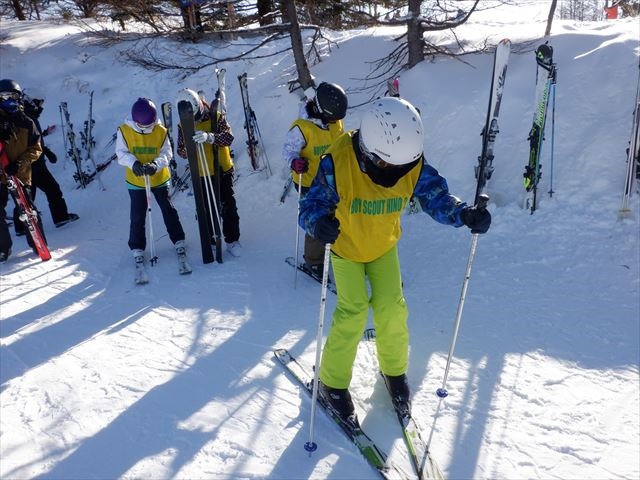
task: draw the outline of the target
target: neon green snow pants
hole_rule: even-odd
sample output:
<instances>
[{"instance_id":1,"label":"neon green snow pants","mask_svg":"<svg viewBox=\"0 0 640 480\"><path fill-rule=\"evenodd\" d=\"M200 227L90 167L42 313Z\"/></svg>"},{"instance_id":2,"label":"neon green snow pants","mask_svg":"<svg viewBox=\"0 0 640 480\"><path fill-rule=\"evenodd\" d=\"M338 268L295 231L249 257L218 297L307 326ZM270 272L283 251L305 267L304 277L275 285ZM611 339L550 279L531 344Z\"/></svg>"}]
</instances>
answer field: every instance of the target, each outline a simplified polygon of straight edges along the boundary
<instances>
[{"instance_id":1,"label":"neon green snow pants","mask_svg":"<svg viewBox=\"0 0 640 480\"><path fill-rule=\"evenodd\" d=\"M408 366L408 351L409 335L407 326L408 310L402 291L402 284L397 246L395 246L386 253L374 261L367 263L358 263L331 254L331 260L337 291L337 305L333 314L331 327L323 349L319 375L322 382L331 388L348 388L351 380L353 365L357 351L368 317L370 304L373 311L373 323L376 330L376 342L379 365L383 373L394 376L406 373ZM367 277L371 288L370 299L367 287Z\"/></svg>"}]
</instances>

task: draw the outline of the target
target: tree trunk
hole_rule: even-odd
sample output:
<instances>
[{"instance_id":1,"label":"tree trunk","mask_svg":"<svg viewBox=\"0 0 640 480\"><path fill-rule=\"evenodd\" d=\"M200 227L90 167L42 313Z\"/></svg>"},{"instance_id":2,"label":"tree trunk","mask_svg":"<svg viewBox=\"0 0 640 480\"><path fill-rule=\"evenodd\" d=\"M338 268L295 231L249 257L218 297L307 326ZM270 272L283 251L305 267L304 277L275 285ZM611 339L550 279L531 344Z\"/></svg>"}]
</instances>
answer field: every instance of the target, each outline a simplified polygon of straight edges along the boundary
<instances>
[{"instance_id":1,"label":"tree trunk","mask_svg":"<svg viewBox=\"0 0 640 480\"><path fill-rule=\"evenodd\" d=\"M314 85L304 53L303 43L294 0L287 0L283 2L287 12L290 25L290 33L291 41L298 77L298 82L304 91L305 90Z\"/></svg>"},{"instance_id":2,"label":"tree trunk","mask_svg":"<svg viewBox=\"0 0 640 480\"><path fill-rule=\"evenodd\" d=\"M424 52L423 37L424 31L420 21L420 6L422 2L419 0L409 0L408 4L409 10L409 19L407 23L408 68L411 68L424 60Z\"/></svg>"},{"instance_id":3,"label":"tree trunk","mask_svg":"<svg viewBox=\"0 0 640 480\"><path fill-rule=\"evenodd\" d=\"M258 14L259 22L261 26L269 25L275 23L274 17L272 13L274 9L274 4L273 0L257 0L257 10Z\"/></svg>"},{"instance_id":4,"label":"tree trunk","mask_svg":"<svg viewBox=\"0 0 640 480\"><path fill-rule=\"evenodd\" d=\"M552 0L548 17L547 24L545 32L545 37L551 36L550 35L553 18L554 16L557 4L557 0Z\"/></svg>"},{"instance_id":5,"label":"tree trunk","mask_svg":"<svg viewBox=\"0 0 640 480\"><path fill-rule=\"evenodd\" d=\"M24 11L21 4L19 0L12 0L11 3L15 14L17 19L21 21L25 21L26 19Z\"/></svg>"}]
</instances>

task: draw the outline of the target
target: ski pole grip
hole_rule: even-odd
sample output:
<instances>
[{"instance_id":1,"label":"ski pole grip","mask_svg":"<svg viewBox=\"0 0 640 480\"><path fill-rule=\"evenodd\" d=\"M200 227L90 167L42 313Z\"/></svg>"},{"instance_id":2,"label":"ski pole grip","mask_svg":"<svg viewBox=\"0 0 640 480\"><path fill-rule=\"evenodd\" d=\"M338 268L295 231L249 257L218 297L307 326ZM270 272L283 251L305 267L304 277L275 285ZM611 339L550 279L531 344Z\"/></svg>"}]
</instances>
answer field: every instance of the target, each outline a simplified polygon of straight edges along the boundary
<instances>
[{"instance_id":1,"label":"ski pole grip","mask_svg":"<svg viewBox=\"0 0 640 480\"><path fill-rule=\"evenodd\" d=\"M478 196L476 207L479 210L485 210L488 204L490 198L487 194L483 193Z\"/></svg>"}]
</instances>

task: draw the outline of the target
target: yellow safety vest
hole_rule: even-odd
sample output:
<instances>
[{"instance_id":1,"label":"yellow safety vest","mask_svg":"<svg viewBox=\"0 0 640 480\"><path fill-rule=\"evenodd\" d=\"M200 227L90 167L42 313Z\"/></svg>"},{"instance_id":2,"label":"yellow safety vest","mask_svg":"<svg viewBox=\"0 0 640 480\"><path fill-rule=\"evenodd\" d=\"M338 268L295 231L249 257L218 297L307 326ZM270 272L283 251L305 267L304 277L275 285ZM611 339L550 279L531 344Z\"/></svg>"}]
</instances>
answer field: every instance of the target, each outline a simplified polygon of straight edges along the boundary
<instances>
[{"instance_id":1,"label":"yellow safety vest","mask_svg":"<svg viewBox=\"0 0 640 480\"><path fill-rule=\"evenodd\" d=\"M305 147L300 151L300 156L308 161L309 166L308 171L302 175L302 187L309 187L316 175L318 168L320 158L334 141L337 138L342 134L344 129L342 119L334 123L329 123L326 127L322 127L310 120L299 118L292 123L290 130L297 126L303 135L306 143ZM298 184L298 174L292 171L293 181Z\"/></svg>"},{"instance_id":2,"label":"yellow safety vest","mask_svg":"<svg viewBox=\"0 0 640 480\"><path fill-rule=\"evenodd\" d=\"M230 147L217 147L220 165L223 172L229 171L234 165L230 153ZM210 176L215 176L213 150L213 144L205 143L203 144ZM212 132L212 120L207 120L195 123L195 130L201 130L207 132ZM207 174L198 162L199 176L204 178Z\"/></svg>"},{"instance_id":3,"label":"yellow safety vest","mask_svg":"<svg viewBox=\"0 0 640 480\"><path fill-rule=\"evenodd\" d=\"M420 162L397 182L393 187L387 188L375 184L367 175L361 171L352 144L352 136L354 132L348 132L339 137L326 152L333 157L336 189L340 199L335 214L340 223L340 234L331 251L348 260L365 263L375 260L390 250L401 238L401 215L415 188L422 168L422 162Z\"/></svg>"},{"instance_id":4,"label":"yellow safety vest","mask_svg":"<svg viewBox=\"0 0 640 480\"><path fill-rule=\"evenodd\" d=\"M159 156L167 135L167 129L159 124L155 125L151 133L145 134L138 132L126 123L118 127L122 134L124 140L129 150L137 159L142 164L149 163ZM155 187L163 184L169 181L170 177L170 173L168 168L164 167L150 177L150 186ZM145 188L144 177L135 176L131 169L127 167L125 177L128 184L141 188Z\"/></svg>"}]
</instances>

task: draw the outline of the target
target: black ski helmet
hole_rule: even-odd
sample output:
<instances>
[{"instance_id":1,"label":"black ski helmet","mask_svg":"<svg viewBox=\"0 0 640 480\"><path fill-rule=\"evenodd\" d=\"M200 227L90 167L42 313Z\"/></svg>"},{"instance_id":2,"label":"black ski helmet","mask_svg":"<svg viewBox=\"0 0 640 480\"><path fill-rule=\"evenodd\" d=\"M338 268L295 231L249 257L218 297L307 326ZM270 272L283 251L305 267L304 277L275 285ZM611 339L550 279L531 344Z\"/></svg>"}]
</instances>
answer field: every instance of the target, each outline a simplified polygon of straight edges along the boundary
<instances>
[{"instance_id":1,"label":"black ski helmet","mask_svg":"<svg viewBox=\"0 0 640 480\"><path fill-rule=\"evenodd\" d=\"M144 98L139 98L133 105L131 111L132 120L142 126L149 126L157 122L157 109L154 103L150 99Z\"/></svg>"},{"instance_id":2,"label":"black ski helmet","mask_svg":"<svg viewBox=\"0 0 640 480\"><path fill-rule=\"evenodd\" d=\"M20 86L16 81L9 79L4 79L0 80L0 92L15 92L21 94L22 94L22 90Z\"/></svg>"},{"instance_id":3,"label":"black ski helmet","mask_svg":"<svg viewBox=\"0 0 640 480\"><path fill-rule=\"evenodd\" d=\"M315 105L319 112L326 121L331 122L343 119L345 117L348 105L347 97L344 91L339 85L326 82L321 82L316 89L315 100Z\"/></svg>"}]
</instances>

